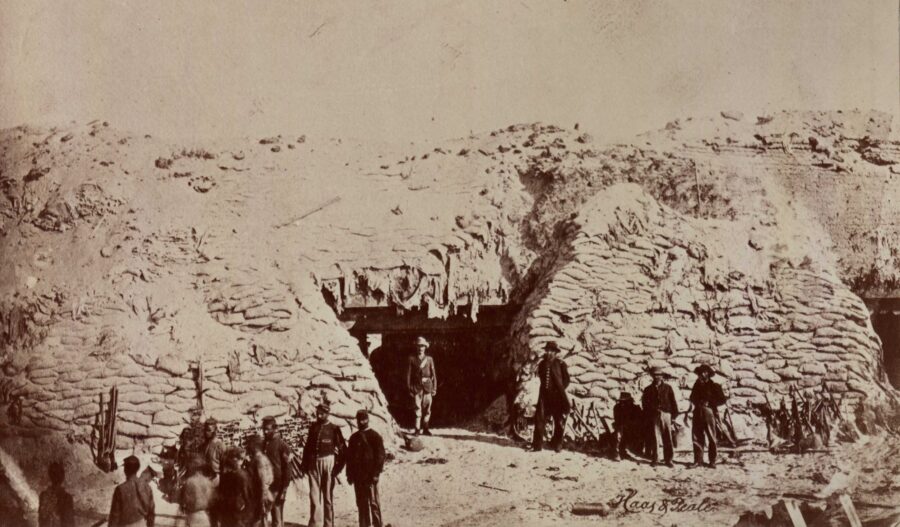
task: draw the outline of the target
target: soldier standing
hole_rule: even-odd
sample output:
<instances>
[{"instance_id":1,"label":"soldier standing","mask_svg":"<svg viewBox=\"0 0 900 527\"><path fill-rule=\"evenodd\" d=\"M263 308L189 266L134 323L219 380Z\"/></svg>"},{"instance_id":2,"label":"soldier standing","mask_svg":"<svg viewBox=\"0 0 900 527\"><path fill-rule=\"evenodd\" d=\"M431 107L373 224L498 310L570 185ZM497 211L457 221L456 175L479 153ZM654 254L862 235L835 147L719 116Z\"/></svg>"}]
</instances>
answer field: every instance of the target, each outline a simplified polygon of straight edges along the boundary
<instances>
[{"instance_id":1,"label":"soldier standing","mask_svg":"<svg viewBox=\"0 0 900 527\"><path fill-rule=\"evenodd\" d=\"M664 464L670 467L674 466L673 460L672 419L678 412L675 396L672 387L662 379L666 375L660 367L654 367L648 370L654 381L643 391L642 402L645 417L651 420L655 439L651 442L650 452L653 466L657 465L659 460L659 444L662 443L663 449Z\"/></svg>"},{"instance_id":2,"label":"soldier standing","mask_svg":"<svg viewBox=\"0 0 900 527\"><path fill-rule=\"evenodd\" d=\"M185 515L187 527L207 527L212 524L213 510L219 505L214 503L216 489L208 474L208 468L203 458L196 454L189 460L187 476L179 492L178 502Z\"/></svg>"},{"instance_id":3,"label":"soldier standing","mask_svg":"<svg viewBox=\"0 0 900 527\"><path fill-rule=\"evenodd\" d=\"M74 519L73 498L66 490L63 485L65 478L65 469L61 462L52 462L47 469L52 485L40 494L39 509L39 527L74 527Z\"/></svg>"},{"instance_id":4,"label":"soldier standing","mask_svg":"<svg viewBox=\"0 0 900 527\"><path fill-rule=\"evenodd\" d=\"M215 418L210 417L204 423L203 439L204 441L202 450L207 472L213 487L218 485L219 477L221 470L221 466L226 447L223 441L217 437L218 424ZM209 515L210 525L213 527L218 527L220 523L215 510L210 510Z\"/></svg>"},{"instance_id":5,"label":"soldier standing","mask_svg":"<svg viewBox=\"0 0 900 527\"><path fill-rule=\"evenodd\" d=\"M566 390L569 384L570 380L566 364L557 355L560 350L555 342L548 342L545 346L545 353L538 365L538 374L540 381L539 394L535 416L535 422L532 451L542 451L547 418L552 417L554 421L554 431L551 441L551 448L558 452L561 450L564 433L565 421L571 407Z\"/></svg>"},{"instance_id":6,"label":"soldier standing","mask_svg":"<svg viewBox=\"0 0 900 527\"><path fill-rule=\"evenodd\" d=\"M253 502L253 526L268 527L269 517L274 501L274 497L271 491L274 481L273 471L271 463L263 451L263 438L258 435L251 435L246 442L247 450L250 458L248 466L251 478Z\"/></svg>"},{"instance_id":7,"label":"soldier standing","mask_svg":"<svg viewBox=\"0 0 900 527\"><path fill-rule=\"evenodd\" d=\"M407 385L410 395L414 398L415 410L415 434L418 435L420 431L426 435L431 435L428 424L430 419L433 398L436 394L436 373L433 359L425 353L430 344L424 337L420 336L416 339L416 355L410 357L407 374Z\"/></svg>"},{"instance_id":8,"label":"soldier standing","mask_svg":"<svg viewBox=\"0 0 900 527\"><path fill-rule=\"evenodd\" d=\"M378 483L385 459L385 452L381 436L375 431L367 427L370 419L366 410L358 410L356 417L359 430L350 437L348 445L346 470L348 483L354 486L360 527L382 527L382 522L378 491Z\"/></svg>"},{"instance_id":9,"label":"soldier standing","mask_svg":"<svg viewBox=\"0 0 900 527\"><path fill-rule=\"evenodd\" d=\"M725 403L726 398L720 385L711 380L715 372L710 366L704 364L695 369L698 378L691 391L690 400L694 408L693 414L692 431L694 462L691 466L696 467L703 464L703 456L704 444L708 442L709 458L709 467L714 468L716 464L717 451L716 424L718 422L717 407Z\"/></svg>"},{"instance_id":10,"label":"soldier standing","mask_svg":"<svg viewBox=\"0 0 900 527\"><path fill-rule=\"evenodd\" d=\"M265 437L264 450L271 464L273 473L273 483L271 489L274 500L271 513L273 527L284 527L283 511L287 493L291 480L291 450L281 437L277 429L277 425L274 417L268 416L262 420L262 426Z\"/></svg>"},{"instance_id":11,"label":"soldier standing","mask_svg":"<svg viewBox=\"0 0 900 527\"><path fill-rule=\"evenodd\" d=\"M613 412L614 421L613 425L616 441L616 449L613 455L616 460L620 459L633 460L632 456L628 453L627 448L629 445L633 445L636 434L639 430L641 423L641 408L634 402L632 394L626 391L623 391L614 407Z\"/></svg>"},{"instance_id":12,"label":"soldier standing","mask_svg":"<svg viewBox=\"0 0 900 527\"><path fill-rule=\"evenodd\" d=\"M316 411L317 421L311 426L303 452L302 471L308 475L310 490L310 519L307 527L334 527L333 488L343 467L345 448L345 441L339 427L329 422L330 405L327 400L319 404Z\"/></svg>"},{"instance_id":13,"label":"soldier standing","mask_svg":"<svg viewBox=\"0 0 900 527\"><path fill-rule=\"evenodd\" d=\"M204 442L202 448L203 455L210 477L217 481L216 478L220 475L222 458L226 450L224 443L217 437L218 423L214 418L208 418L204 424Z\"/></svg>"},{"instance_id":14,"label":"soldier standing","mask_svg":"<svg viewBox=\"0 0 900 527\"><path fill-rule=\"evenodd\" d=\"M251 476L240 464L244 453L238 448L234 447L228 449L225 455L223 463L223 470L218 488L218 507L223 523L227 523L231 527L252 527L254 521L255 507L255 502Z\"/></svg>"},{"instance_id":15,"label":"soldier standing","mask_svg":"<svg viewBox=\"0 0 900 527\"><path fill-rule=\"evenodd\" d=\"M123 467L126 477L126 481L119 485L115 489L107 522L109 527L153 527L155 523L155 503L153 494L149 485L144 479L136 476L141 464L136 456L128 456L123 463Z\"/></svg>"}]
</instances>

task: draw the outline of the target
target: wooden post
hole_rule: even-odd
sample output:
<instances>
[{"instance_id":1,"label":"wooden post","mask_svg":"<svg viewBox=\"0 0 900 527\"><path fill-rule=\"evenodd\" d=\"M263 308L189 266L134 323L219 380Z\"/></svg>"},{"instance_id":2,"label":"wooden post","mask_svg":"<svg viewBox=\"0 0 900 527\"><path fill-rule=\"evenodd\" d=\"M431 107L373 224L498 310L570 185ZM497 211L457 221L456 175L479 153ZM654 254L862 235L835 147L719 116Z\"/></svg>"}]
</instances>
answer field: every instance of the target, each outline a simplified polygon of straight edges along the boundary
<instances>
[{"instance_id":1,"label":"wooden post","mask_svg":"<svg viewBox=\"0 0 900 527\"><path fill-rule=\"evenodd\" d=\"M796 501L792 500L784 500L784 503L789 516L794 527L807 527L807 525Z\"/></svg>"},{"instance_id":2,"label":"wooden post","mask_svg":"<svg viewBox=\"0 0 900 527\"><path fill-rule=\"evenodd\" d=\"M852 501L847 494L841 494L839 497L839 501L842 505L843 509L849 520L851 527L862 527L862 524Z\"/></svg>"},{"instance_id":3,"label":"wooden post","mask_svg":"<svg viewBox=\"0 0 900 527\"><path fill-rule=\"evenodd\" d=\"M118 395L118 390L117 386L113 386L110 390L109 415L107 421L109 429L108 447L109 465L110 469L114 469L118 466L115 461L115 456L117 429L117 417Z\"/></svg>"}]
</instances>

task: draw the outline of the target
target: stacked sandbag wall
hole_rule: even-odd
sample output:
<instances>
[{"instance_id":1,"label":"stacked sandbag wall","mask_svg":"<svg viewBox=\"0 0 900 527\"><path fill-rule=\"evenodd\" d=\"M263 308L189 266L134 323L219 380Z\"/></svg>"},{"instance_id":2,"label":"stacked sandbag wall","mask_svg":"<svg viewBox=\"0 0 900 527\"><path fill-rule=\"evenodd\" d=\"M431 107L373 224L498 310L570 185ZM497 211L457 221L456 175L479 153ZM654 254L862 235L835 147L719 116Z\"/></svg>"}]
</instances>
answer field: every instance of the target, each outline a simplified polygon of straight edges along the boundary
<instances>
[{"instance_id":1,"label":"stacked sandbag wall","mask_svg":"<svg viewBox=\"0 0 900 527\"><path fill-rule=\"evenodd\" d=\"M645 370L658 365L667 371L684 412L697 365L710 363L719 373L717 380L726 386L734 413L750 417L753 403L762 403L768 395L776 405L791 387L817 390L824 386L848 413L863 399L884 400L890 391L885 384L879 339L872 330L865 305L831 271L804 260L781 259L767 243L747 243L751 231L757 240L777 237L779 232L737 222L711 222L689 218L662 206L635 185L616 185L597 194L583 206L579 215L563 227L558 247L511 329L522 405L535 402L537 382L532 374L546 341L558 342L572 378L570 393L580 402L610 409L621 392L630 390L639 401L641 390L650 382Z\"/></svg>"}]
</instances>

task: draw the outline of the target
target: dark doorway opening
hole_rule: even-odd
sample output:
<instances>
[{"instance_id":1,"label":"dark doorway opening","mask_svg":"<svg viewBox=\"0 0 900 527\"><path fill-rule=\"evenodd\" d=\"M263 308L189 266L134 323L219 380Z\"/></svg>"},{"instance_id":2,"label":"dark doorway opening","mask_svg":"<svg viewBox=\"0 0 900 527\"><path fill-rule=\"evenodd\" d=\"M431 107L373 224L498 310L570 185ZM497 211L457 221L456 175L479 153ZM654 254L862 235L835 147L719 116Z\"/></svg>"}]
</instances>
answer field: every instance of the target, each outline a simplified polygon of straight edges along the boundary
<instances>
[{"instance_id":1,"label":"dark doorway opening","mask_svg":"<svg viewBox=\"0 0 900 527\"><path fill-rule=\"evenodd\" d=\"M445 319L429 319L420 310L399 315L392 308L361 308L347 309L341 314L341 318L352 322L351 332L359 339L363 352L367 354L393 417L402 427L413 428L414 415L413 402L406 385L408 363L415 350L414 341L419 335L424 337L431 343L427 353L433 357L438 383L432 406L431 427L452 427L463 426L478 416L511 386L505 338L514 312L513 308L506 306L485 306L479 311L477 323L472 321L466 310Z\"/></svg>"},{"instance_id":2,"label":"dark doorway opening","mask_svg":"<svg viewBox=\"0 0 900 527\"><path fill-rule=\"evenodd\" d=\"M900 388L900 314L896 314L892 311L885 312L875 312L871 317L873 328L882 341L883 357L885 369L889 380L892 386L896 388Z\"/></svg>"}]
</instances>

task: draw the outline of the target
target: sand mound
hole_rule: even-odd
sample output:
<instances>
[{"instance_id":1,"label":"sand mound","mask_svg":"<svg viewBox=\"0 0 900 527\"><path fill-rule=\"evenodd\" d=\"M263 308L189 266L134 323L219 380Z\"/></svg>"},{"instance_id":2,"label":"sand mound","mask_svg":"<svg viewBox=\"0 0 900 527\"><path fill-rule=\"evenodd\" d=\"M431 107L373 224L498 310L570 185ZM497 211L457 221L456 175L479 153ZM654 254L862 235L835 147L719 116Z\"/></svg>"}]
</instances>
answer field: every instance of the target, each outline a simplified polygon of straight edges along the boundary
<instances>
[{"instance_id":1,"label":"sand mound","mask_svg":"<svg viewBox=\"0 0 900 527\"><path fill-rule=\"evenodd\" d=\"M124 133L100 122L63 129L16 128L0 132L0 360L2 379L24 398L24 425L59 432L77 443L89 443L100 394L119 387L119 446L139 449L173 441L191 414L201 412L250 430L267 414L289 422L327 395L348 434L355 409L369 408L374 426L396 445L396 427L376 377L343 316L350 309L388 308L400 315L418 310L437 320L459 312L476 321L480 306L524 306L509 334L514 342L508 355L497 354L497 369L513 366L522 387L528 383L536 349L548 338L563 340L575 378L574 396L606 403L614 390L633 389L645 364L663 360L685 384L698 360L713 360L724 372L735 400L749 403L767 391L828 382L849 408L864 396L884 395L879 343L858 294L893 295L899 257L888 250L900 235L888 204L900 190L889 182L897 167L898 144L888 139L889 125L880 113L842 114L786 114L754 121L734 115L677 123L628 145L597 147L586 134L538 124L522 125L435 145L393 149L318 138L267 137L216 144L170 144L149 136Z\"/></svg>"},{"instance_id":2,"label":"sand mound","mask_svg":"<svg viewBox=\"0 0 900 527\"><path fill-rule=\"evenodd\" d=\"M662 206L635 184L613 185L585 202L578 215L561 229L559 243L513 328L516 346L515 358L526 400L536 397L534 380L529 380L544 344L551 340L561 345L573 379L572 394L581 402L610 408L622 390L633 392L637 399L648 381L644 371L651 366L662 366L674 379L673 383L684 408L695 377L692 369L701 364L711 364L720 372L732 397L730 408L739 414L752 415L752 403L763 403L765 395L782 397L791 387L818 388L824 385L841 400L848 413L866 396L884 403L890 397L880 359L880 342L870 327L866 306L841 283L827 260L818 259L821 240L812 230L783 229L775 222L766 227L752 221L697 220Z\"/></svg>"}]
</instances>

